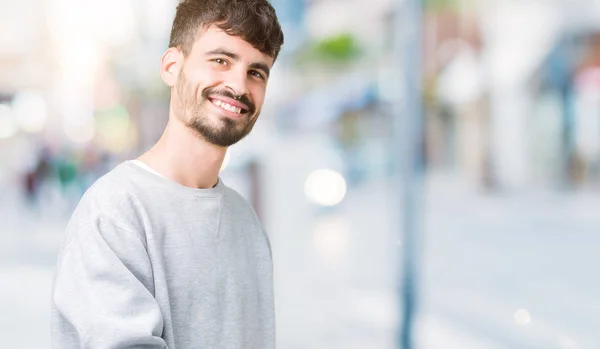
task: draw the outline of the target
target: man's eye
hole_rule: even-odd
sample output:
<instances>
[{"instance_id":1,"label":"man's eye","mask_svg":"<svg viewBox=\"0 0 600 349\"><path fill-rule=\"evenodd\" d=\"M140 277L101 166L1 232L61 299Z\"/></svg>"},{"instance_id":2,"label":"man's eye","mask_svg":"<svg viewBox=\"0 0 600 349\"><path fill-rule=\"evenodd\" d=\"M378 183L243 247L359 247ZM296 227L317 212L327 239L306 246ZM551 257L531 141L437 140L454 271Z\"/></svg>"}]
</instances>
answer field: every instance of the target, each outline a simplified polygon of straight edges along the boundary
<instances>
[{"instance_id":1,"label":"man's eye","mask_svg":"<svg viewBox=\"0 0 600 349\"><path fill-rule=\"evenodd\" d=\"M218 64L223 65L227 64L227 61L223 59L219 58L215 59L214 58L214 62Z\"/></svg>"},{"instance_id":2,"label":"man's eye","mask_svg":"<svg viewBox=\"0 0 600 349\"><path fill-rule=\"evenodd\" d=\"M250 74L260 79L264 79L264 77L260 72L256 71L250 71Z\"/></svg>"}]
</instances>

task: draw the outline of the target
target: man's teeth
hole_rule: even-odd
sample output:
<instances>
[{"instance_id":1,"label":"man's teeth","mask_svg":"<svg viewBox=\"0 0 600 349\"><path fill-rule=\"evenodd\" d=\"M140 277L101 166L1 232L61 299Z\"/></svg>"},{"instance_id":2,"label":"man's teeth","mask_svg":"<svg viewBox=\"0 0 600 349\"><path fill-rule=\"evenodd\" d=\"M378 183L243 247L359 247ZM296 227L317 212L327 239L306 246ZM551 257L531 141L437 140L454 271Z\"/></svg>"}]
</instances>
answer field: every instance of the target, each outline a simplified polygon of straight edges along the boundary
<instances>
[{"instance_id":1,"label":"man's teeth","mask_svg":"<svg viewBox=\"0 0 600 349\"><path fill-rule=\"evenodd\" d=\"M215 100L214 103L216 105L228 111L238 113L238 114L241 113L242 109L238 107L233 106L227 103L223 102L219 100Z\"/></svg>"}]
</instances>

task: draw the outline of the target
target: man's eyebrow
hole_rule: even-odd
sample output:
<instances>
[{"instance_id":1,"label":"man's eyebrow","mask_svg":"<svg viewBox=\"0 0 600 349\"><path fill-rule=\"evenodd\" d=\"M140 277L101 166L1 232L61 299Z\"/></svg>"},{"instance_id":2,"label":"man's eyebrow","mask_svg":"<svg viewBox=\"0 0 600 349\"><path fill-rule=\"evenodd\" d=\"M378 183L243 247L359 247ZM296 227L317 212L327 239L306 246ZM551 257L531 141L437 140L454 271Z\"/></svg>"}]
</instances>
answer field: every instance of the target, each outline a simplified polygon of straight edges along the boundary
<instances>
[{"instance_id":1,"label":"man's eyebrow","mask_svg":"<svg viewBox=\"0 0 600 349\"><path fill-rule=\"evenodd\" d=\"M216 48L218 49L215 49L205 53L205 54L209 56L216 55L224 55L234 60L239 60L239 55L236 54L221 48Z\"/></svg>"},{"instance_id":2,"label":"man's eyebrow","mask_svg":"<svg viewBox=\"0 0 600 349\"><path fill-rule=\"evenodd\" d=\"M254 63L250 64L250 68L263 70L267 76L268 78L270 74L270 70L269 68L266 64L258 62L256 63Z\"/></svg>"},{"instance_id":3,"label":"man's eyebrow","mask_svg":"<svg viewBox=\"0 0 600 349\"><path fill-rule=\"evenodd\" d=\"M223 55L229 57L235 61L239 60L240 56L239 55L222 48L218 48L213 50L212 50L205 53L205 55L209 56L218 55ZM253 63L248 67L255 69L259 69L263 71L269 78L270 74L270 70L267 64L259 62L255 62L257 63Z\"/></svg>"}]
</instances>

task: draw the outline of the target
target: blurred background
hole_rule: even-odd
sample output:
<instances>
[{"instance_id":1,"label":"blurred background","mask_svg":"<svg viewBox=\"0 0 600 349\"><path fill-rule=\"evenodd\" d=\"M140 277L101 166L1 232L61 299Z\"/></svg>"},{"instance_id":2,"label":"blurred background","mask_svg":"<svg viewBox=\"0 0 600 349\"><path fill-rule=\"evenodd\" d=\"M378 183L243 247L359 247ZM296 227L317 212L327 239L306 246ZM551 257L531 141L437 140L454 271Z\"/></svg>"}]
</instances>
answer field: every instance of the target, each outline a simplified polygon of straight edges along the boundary
<instances>
[{"instance_id":1,"label":"blurred background","mask_svg":"<svg viewBox=\"0 0 600 349\"><path fill-rule=\"evenodd\" d=\"M600 260L600 5L598 0L422 0L399 0L272 0L286 34L286 43L272 74L264 110L251 136L229 150L221 178L252 202L270 235L274 253L278 347L286 349L392 349L494 349L499 348L600 349L600 278L597 271ZM100 176L124 160L135 158L157 141L167 120L169 91L159 77L159 60L166 47L177 0L113 0L93 1L57 0L0 0L0 335L6 348L49 348L49 304L55 260L65 225L83 192Z\"/></svg>"}]
</instances>

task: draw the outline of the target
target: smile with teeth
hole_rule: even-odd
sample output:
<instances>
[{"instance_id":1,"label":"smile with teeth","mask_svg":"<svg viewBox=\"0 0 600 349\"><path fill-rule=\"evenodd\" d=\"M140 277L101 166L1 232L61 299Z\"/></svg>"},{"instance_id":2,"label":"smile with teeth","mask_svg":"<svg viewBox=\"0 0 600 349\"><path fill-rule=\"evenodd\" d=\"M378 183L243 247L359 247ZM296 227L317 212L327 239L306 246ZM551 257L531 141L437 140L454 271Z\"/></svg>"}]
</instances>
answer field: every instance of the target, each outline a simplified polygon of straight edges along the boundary
<instances>
[{"instance_id":1,"label":"smile with teeth","mask_svg":"<svg viewBox=\"0 0 600 349\"><path fill-rule=\"evenodd\" d=\"M217 106L227 111L236 113L241 114L245 112L245 110L235 106L233 106L220 100L213 100L212 103Z\"/></svg>"}]
</instances>

